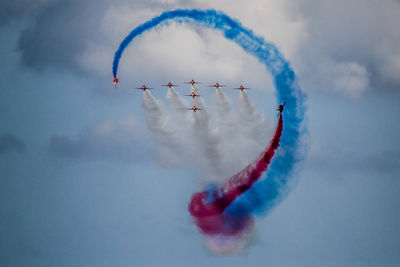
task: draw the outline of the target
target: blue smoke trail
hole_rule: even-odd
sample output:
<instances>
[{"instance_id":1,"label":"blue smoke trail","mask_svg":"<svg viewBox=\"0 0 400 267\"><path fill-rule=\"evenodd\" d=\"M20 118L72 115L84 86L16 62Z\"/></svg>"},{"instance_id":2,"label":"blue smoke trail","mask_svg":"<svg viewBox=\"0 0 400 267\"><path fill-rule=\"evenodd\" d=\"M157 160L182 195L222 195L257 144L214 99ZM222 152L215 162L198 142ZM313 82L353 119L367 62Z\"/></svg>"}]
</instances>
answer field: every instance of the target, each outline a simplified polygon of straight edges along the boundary
<instances>
[{"instance_id":1,"label":"blue smoke trail","mask_svg":"<svg viewBox=\"0 0 400 267\"><path fill-rule=\"evenodd\" d=\"M288 182L296 164L300 159L301 137L306 131L303 123L305 111L305 95L301 90L297 82L295 74L289 64L274 45L265 41L262 37L256 35L250 30L242 26L241 23L216 10L197 10L179 10L167 11L135 28L124 38L115 54L113 64L113 74L116 78L120 58L123 52L133 39L145 32L159 25L173 20L182 23L195 23L208 28L219 30L228 39L236 43L248 53L259 59L272 74L277 92L278 104L286 101L284 113L284 124L279 151L273 159L265 178L256 183L226 209L227 213L238 215L245 215L249 213L258 214L267 212L281 200L288 190Z\"/></svg>"}]
</instances>

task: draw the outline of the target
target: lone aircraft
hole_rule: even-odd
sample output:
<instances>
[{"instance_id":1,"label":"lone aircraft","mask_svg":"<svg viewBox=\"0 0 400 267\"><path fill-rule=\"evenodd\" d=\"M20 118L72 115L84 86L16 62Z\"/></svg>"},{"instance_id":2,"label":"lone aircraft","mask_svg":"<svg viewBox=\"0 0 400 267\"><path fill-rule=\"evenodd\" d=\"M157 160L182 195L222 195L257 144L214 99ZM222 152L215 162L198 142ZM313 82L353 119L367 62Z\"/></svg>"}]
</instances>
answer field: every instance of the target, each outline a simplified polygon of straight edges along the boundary
<instances>
[{"instance_id":1,"label":"lone aircraft","mask_svg":"<svg viewBox=\"0 0 400 267\"><path fill-rule=\"evenodd\" d=\"M113 82L115 86L115 88L117 88L118 78L114 77Z\"/></svg>"}]
</instances>

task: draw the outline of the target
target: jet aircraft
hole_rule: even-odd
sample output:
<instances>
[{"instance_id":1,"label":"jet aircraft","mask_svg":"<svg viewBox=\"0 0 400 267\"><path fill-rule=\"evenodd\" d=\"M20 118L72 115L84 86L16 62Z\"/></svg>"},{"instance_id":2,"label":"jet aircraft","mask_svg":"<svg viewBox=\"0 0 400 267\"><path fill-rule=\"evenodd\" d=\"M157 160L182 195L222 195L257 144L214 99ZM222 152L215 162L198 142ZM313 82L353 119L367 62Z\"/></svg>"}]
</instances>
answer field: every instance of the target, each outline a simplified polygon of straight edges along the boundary
<instances>
[{"instance_id":1,"label":"jet aircraft","mask_svg":"<svg viewBox=\"0 0 400 267\"><path fill-rule=\"evenodd\" d=\"M191 84L193 86L195 84L199 84L201 83L197 82L192 79L191 81L187 82L184 83Z\"/></svg>"},{"instance_id":2,"label":"jet aircraft","mask_svg":"<svg viewBox=\"0 0 400 267\"><path fill-rule=\"evenodd\" d=\"M184 96L190 96L194 99L196 97L202 96L198 94L197 94L194 92L190 93L192 94L186 95Z\"/></svg>"},{"instance_id":3,"label":"jet aircraft","mask_svg":"<svg viewBox=\"0 0 400 267\"><path fill-rule=\"evenodd\" d=\"M168 86L169 88L174 87L178 87L178 85L173 84L170 82L167 84L161 86Z\"/></svg>"},{"instance_id":4,"label":"jet aircraft","mask_svg":"<svg viewBox=\"0 0 400 267\"><path fill-rule=\"evenodd\" d=\"M252 88L247 88L242 85L239 85L241 86L237 88L233 88L235 89L243 91L244 90L250 89Z\"/></svg>"},{"instance_id":5,"label":"jet aircraft","mask_svg":"<svg viewBox=\"0 0 400 267\"><path fill-rule=\"evenodd\" d=\"M193 112L196 112L198 110L203 110L203 108L198 108L195 106L194 106L191 108L186 110L193 110Z\"/></svg>"},{"instance_id":6,"label":"jet aircraft","mask_svg":"<svg viewBox=\"0 0 400 267\"><path fill-rule=\"evenodd\" d=\"M135 89L143 90L144 91L149 89L153 89L154 88L149 88L145 85L141 86L143 87L139 87Z\"/></svg>"},{"instance_id":7,"label":"jet aircraft","mask_svg":"<svg viewBox=\"0 0 400 267\"><path fill-rule=\"evenodd\" d=\"M217 82L213 85L208 86L210 87L214 87L216 88L223 87L227 87L224 85L222 85Z\"/></svg>"},{"instance_id":8,"label":"jet aircraft","mask_svg":"<svg viewBox=\"0 0 400 267\"><path fill-rule=\"evenodd\" d=\"M115 88L117 88L118 78L114 77L113 82L115 86Z\"/></svg>"},{"instance_id":9,"label":"jet aircraft","mask_svg":"<svg viewBox=\"0 0 400 267\"><path fill-rule=\"evenodd\" d=\"M284 109L284 107L286 104L286 103L285 101L282 105L281 103L277 109L279 112L280 113L282 113Z\"/></svg>"}]
</instances>

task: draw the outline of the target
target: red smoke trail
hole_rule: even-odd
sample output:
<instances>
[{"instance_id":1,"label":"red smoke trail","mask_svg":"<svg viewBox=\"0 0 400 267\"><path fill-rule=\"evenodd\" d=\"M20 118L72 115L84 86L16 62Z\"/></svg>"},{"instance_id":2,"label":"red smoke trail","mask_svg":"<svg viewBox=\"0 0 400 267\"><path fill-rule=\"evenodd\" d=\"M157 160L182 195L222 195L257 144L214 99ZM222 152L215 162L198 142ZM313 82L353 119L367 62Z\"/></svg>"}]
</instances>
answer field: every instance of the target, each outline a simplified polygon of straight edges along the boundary
<instances>
[{"instance_id":1,"label":"red smoke trail","mask_svg":"<svg viewBox=\"0 0 400 267\"><path fill-rule=\"evenodd\" d=\"M197 226L204 234L213 235L220 234L230 236L238 234L251 225L253 221L251 215L247 214L235 215L228 214L225 210L232 202L252 186L261 176L266 170L279 145L283 127L283 123L282 114L280 114L278 123L274 137L269 146L260 156L256 161L250 164L240 172L230 178L224 183L212 189L194 193L189 206L189 211L193 217Z\"/></svg>"}]
</instances>

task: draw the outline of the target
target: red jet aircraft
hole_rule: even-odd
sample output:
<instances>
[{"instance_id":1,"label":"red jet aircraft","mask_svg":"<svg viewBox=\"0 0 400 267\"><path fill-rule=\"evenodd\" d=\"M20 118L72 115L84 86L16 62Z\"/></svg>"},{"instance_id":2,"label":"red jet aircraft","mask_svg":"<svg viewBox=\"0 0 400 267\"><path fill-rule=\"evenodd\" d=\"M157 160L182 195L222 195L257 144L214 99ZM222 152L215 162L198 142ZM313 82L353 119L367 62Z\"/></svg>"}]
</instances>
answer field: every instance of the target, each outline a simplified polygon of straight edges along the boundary
<instances>
[{"instance_id":1,"label":"red jet aircraft","mask_svg":"<svg viewBox=\"0 0 400 267\"><path fill-rule=\"evenodd\" d=\"M280 112L278 113L282 113L284 109L284 107L286 104L286 102L282 103L284 104L280 104L277 110Z\"/></svg>"},{"instance_id":2,"label":"red jet aircraft","mask_svg":"<svg viewBox=\"0 0 400 267\"><path fill-rule=\"evenodd\" d=\"M195 84L199 84L201 83L197 82L192 79L191 81L187 82L184 83L191 84L193 86Z\"/></svg>"},{"instance_id":3,"label":"red jet aircraft","mask_svg":"<svg viewBox=\"0 0 400 267\"><path fill-rule=\"evenodd\" d=\"M250 89L252 88L247 88L242 85L239 85L241 86L237 88L233 88L235 89L243 91L244 90Z\"/></svg>"},{"instance_id":4,"label":"red jet aircraft","mask_svg":"<svg viewBox=\"0 0 400 267\"><path fill-rule=\"evenodd\" d=\"M114 77L113 82L115 86L115 88L117 88L118 78Z\"/></svg>"},{"instance_id":5,"label":"red jet aircraft","mask_svg":"<svg viewBox=\"0 0 400 267\"><path fill-rule=\"evenodd\" d=\"M218 83L213 84L215 85L211 85L208 87L213 87L217 88L222 87L227 87L224 85L222 85L217 82Z\"/></svg>"},{"instance_id":6,"label":"red jet aircraft","mask_svg":"<svg viewBox=\"0 0 400 267\"><path fill-rule=\"evenodd\" d=\"M174 87L178 87L178 85L172 84L170 81L168 84L164 85L161 86L168 86L170 88L174 86Z\"/></svg>"},{"instance_id":7,"label":"red jet aircraft","mask_svg":"<svg viewBox=\"0 0 400 267\"><path fill-rule=\"evenodd\" d=\"M139 89L144 91L149 89L153 89L154 88L149 88L145 86L147 85L143 85L142 87L135 88L138 89Z\"/></svg>"},{"instance_id":8,"label":"red jet aircraft","mask_svg":"<svg viewBox=\"0 0 400 267\"><path fill-rule=\"evenodd\" d=\"M196 110L203 110L203 108L198 108L195 106L194 106L191 108L186 110L193 110L193 112L196 112Z\"/></svg>"},{"instance_id":9,"label":"red jet aircraft","mask_svg":"<svg viewBox=\"0 0 400 267\"><path fill-rule=\"evenodd\" d=\"M187 95L184 96L190 96L194 99L196 97L202 96L197 94L193 92L191 94Z\"/></svg>"}]
</instances>

